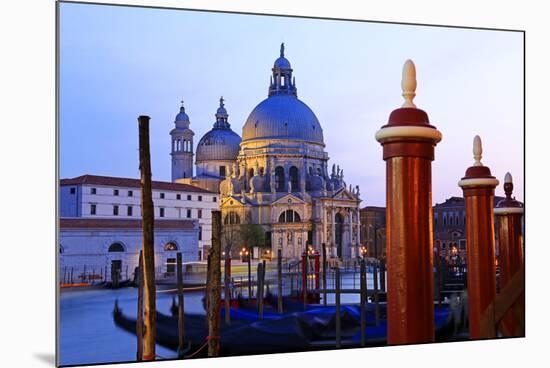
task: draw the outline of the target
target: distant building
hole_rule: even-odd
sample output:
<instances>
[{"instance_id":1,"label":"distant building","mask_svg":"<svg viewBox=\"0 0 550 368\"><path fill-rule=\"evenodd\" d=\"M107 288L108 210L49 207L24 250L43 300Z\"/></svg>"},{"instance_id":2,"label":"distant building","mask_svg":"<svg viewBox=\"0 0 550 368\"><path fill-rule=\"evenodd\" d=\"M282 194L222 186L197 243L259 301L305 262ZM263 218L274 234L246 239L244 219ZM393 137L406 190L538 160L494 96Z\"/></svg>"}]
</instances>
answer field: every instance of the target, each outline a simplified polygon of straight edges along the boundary
<instances>
[{"instance_id":1,"label":"distant building","mask_svg":"<svg viewBox=\"0 0 550 368\"><path fill-rule=\"evenodd\" d=\"M459 262L466 263L466 251L467 247L465 219L465 203L463 197L451 197L446 200L433 206L433 227L434 251L438 250L443 258L449 261L453 257L458 257ZM378 244L378 255L382 257L381 249L385 256L385 238L386 216L386 207L381 207L368 206L361 209L361 244L367 246L369 256L374 256L373 245L374 247L374 226L382 230L383 235L379 233ZM504 199L504 197L495 196L494 201L495 206L499 201ZM497 240L497 256L498 254L498 237ZM495 237L497 233L495 228Z\"/></svg>"},{"instance_id":2,"label":"distant building","mask_svg":"<svg viewBox=\"0 0 550 368\"><path fill-rule=\"evenodd\" d=\"M65 219L73 218L90 219L103 219L120 220L141 219L141 197L140 180L136 179L90 175L85 175L70 179L61 179L60 184L60 218ZM205 249L211 247L211 211L218 208L219 195L215 193L190 185L177 183L153 181L152 185L155 221L158 225L164 220L177 220L195 223L192 227L195 236L178 245L178 249L193 255L191 259L187 258L185 261L201 259ZM173 237L178 237L177 228L172 228ZM61 232L62 242L66 233L62 227ZM113 242L117 239L113 234Z\"/></svg>"},{"instance_id":3,"label":"distant building","mask_svg":"<svg viewBox=\"0 0 550 368\"><path fill-rule=\"evenodd\" d=\"M361 229L360 233L361 245L367 247L367 256L370 257L386 258L386 207L366 206L360 210L360 217ZM374 237L376 233L377 238Z\"/></svg>"}]
</instances>

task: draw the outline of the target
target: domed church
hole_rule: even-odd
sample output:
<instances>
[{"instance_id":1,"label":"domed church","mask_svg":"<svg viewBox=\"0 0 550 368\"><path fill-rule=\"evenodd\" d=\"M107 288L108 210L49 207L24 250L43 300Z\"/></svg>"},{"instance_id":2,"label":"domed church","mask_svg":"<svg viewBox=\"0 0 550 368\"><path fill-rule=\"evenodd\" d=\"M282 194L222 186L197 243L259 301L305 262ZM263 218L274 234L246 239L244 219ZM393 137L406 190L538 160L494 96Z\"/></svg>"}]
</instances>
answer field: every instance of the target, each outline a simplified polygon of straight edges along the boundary
<instances>
[{"instance_id":1,"label":"domed church","mask_svg":"<svg viewBox=\"0 0 550 368\"><path fill-rule=\"evenodd\" d=\"M275 60L267 98L258 104L249 115L244 125L239 150L230 152L237 154L229 169L225 170L226 177L220 184L222 220L224 224L245 223L261 224L266 232L266 247L264 251L273 254L280 248L285 259L299 258L309 244L320 251L321 243L326 245L329 256L344 258L355 257L359 247L359 206L360 202L359 187L346 186L343 170L333 164L329 172L328 155L326 151L321 124L313 111L299 98L291 64L284 54L284 44L282 44L279 58ZM197 166L202 165L197 156Z\"/></svg>"}]
</instances>

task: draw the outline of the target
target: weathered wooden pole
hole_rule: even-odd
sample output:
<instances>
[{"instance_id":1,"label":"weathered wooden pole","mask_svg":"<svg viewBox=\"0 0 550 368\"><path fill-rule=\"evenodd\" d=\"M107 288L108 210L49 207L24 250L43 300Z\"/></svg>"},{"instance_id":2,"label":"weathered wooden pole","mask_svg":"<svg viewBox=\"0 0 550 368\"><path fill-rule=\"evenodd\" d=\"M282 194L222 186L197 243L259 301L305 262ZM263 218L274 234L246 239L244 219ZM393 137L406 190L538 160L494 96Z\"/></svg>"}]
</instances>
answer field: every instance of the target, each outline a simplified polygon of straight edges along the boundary
<instances>
[{"instance_id":1,"label":"weathered wooden pole","mask_svg":"<svg viewBox=\"0 0 550 368\"><path fill-rule=\"evenodd\" d=\"M325 243L322 243L322 257L323 277L323 303L326 307L327 303L327 258L326 247Z\"/></svg>"},{"instance_id":2,"label":"weathered wooden pole","mask_svg":"<svg viewBox=\"0 0 550 368\"><path fill-rule=\"evenodd\" d=\"M386 264L385 259L382 259L380 265L380 283L381 291L385 293L386 291Z\"/></svg>"},{"instance_id":3,"label":"weathered wooden pole","mask_svg":"<svg viewBox=\"0 0 550 368\"><path fill-rule=\"evenodd\" d=\"M184 303L183 282L183 278L182 253L178 251L177 256L177 274L178 296L178 357L182 358L184 353L185 331L185 322Z\"/></svg>"},{"instance_id":4,"label":"weathered wooden pole","mask_svg":"<svg viewBox=\"0 0 550 368\"><path fill-rule=\"evenodd\" d=\"M137 361L143 361L143 297L143 251L140 249L137 271L136 279L138 292L137 305L136 331L137 345L137 352L136 357Z\"/></svg>"},{"instance_id":5,"label":"weathered wooden pole","mask_svg":"<svg viewBox=\"0 0 550 368\"><path fill-rule=\"evenodd\" d=\"M376 261L373 265L373 290L374 294L375 312L375 326L379 326L380 315L380 311L378 289L378 267Z\"/></svg>"},{"instance_id":6,"label":"weathered wooden pole","mask_svg":"<svg viewBox=\"0 0 550 368\"><path fill-rule=\"evenodd\" d=\"M386 246L388 278L387 304L388 344L400 344L428 342L434 341L433 266L431 184L431 162L434 158L435 145L442 139L441 133L429 123L428 115L422 109L417 109L412 101L415 95L416 83L416 75L414 63L408 59L403 68L402 90L405 101L402 107L393 111L389 118L389 122L376 133L376 138L383 147L383 158L386 162L386 210L387 226Z\"/></svg>"},{"instance_id":7,"label":"weathered wooden pole","mask_svg":"<svg viewBox=\"0 0 550 368\"><path fill-rule=\"evenodd\" d=\"M341 324L340 301L340 271L339 267L335 267L335 302L336 306L335 316L336 344L336 348L341 348Z\"/></svg>"},{"instance_id":8,"label":"weathered wooden pole","mask_svg":"<svg viewBox=\"0 0 550 368\"><path fill-rule=\"evenodd\" d=\"M282 276L282 249L278 249L277 258L277 266L278 288L278 297L277 301L278 313L283 313L283 288L282 281L283 283Z\"/></svg>"},{"instance_id":9,"label":"weathered wooden pole","mask_svg":"<svg viewBox=\"0 0 550 368\"><path fill-rule=\"evenodd\" d=\"M306 310L307 306L307 288L308 268L309 258L307 253L306 249L302 255L302 294L304 305L304 310Z\"/></svg>"},{"instance_id":10,"label":"weathered wooden pole","mask_svg":"<svg viewBox=\"0 0 550 368\"><path fill-rule=\"evenodd\" d=\"M366 296L367 292L366 271L365 260L361 258L360 263L360 317L361 341L361 345L363 348L366 344Z\"/></svg>"},{"instance_id":11,"label":"weathered wooden pole","mask_svg":"<svg viewBox=\"0 0 550 368\"><path fill-rule=\"evenodd\" d=\"M221 259L221 211L212 211L212 250L210 256L210 266L208 271L209 275L209 294L208 313L207 317L208 323L208 357L219 356L220 322L220 313L219 309L220 305L221 273L220 267Z\"/></svg>"},{"instance_id":12,"label":"weathered wooden pole","mask_svg":"<svg viewBox=\"0 0 550 368\"><path fill-rule=\"evenodd\" d=\"M225 324L229 326L231 322L230 319L230 315L231 293L231 264L230 251L230 247L226 247L224 258L224 298L225 320Z\"/></svg>"},{"instance_id":13,"label":"weathered wooden pole","mask_svg":"<svg viewBox=\"0 0 550 368\"><path fill-rule=\"evenodd\" d=\"M251 300L252 296L252 282L251 277L252 279L251 272L251 267L252 249L247 247L246 248L248 252L247 262L248 270L248 299Z\"/></svg>"},{"instance_id":14,"label":"weathered wooden pole","mask_svg":"<svg viewBox=\"0 0 550 368\"><path fill-rule=\"evenodd\" d=\"M513 187L513 183L511 174L507 173L504 180L504 187L506 198L498 203L494 211L496 217L498 233L499 248L500 283L501 291L505 288L522 268L524 261L522 226L522 218L524 211L523 205L512 197ZM525 305L525 296L523 292L520 299L514 303L513 310L507 312L499 326L501 331L504 336L524 336Z\"/></svg>"},{"instance_id":15,"label":"weathered wooden pole","mask_svg":"<svg viewBox=\"0 0 550 368\"><path fill-rule=\"evenodd\" d=\"M138 116L139 128L139 165L141 176L141 209L143 233L143 258L144 300L145 305L144 314L144 345L143 360L154 360L156 356L156 298L155 275L154 236L154 210L152 196L151 173L149 138L149 123L150 117L146 116Z\"/></svg>"},{"instance_id":16,"label":"weathered wooden pole","mask_svg":"<svg viewBox=\"0 0 550 368\"><path fill-rule=\"evenodd\" d=\"M466 223L468 279L469 332L471 339L488 338L495 337L495 328L484 328L484 316L487 309L495 299L496 293L496 278L494 220L494 191L499 182L491 173L490 169L481 163L482 151L481 139L477 135L474 139L474 164L466 170L465 176L457 183L463 190L466 212Z\"/></svg>"},{"instance_id":17,"label":"weathered wooden pole","mask_svg":"<svg viewBox=\"0 0 550 368\"><path fill-rule=\"evenodd\" d=\"M264 304L263 299L264 283L263 276L264 264L262 263L258 263L257 270L257 287L256 294L258 311L260 320L263 320L263 316Z\"/></svg>"}]
</instances>

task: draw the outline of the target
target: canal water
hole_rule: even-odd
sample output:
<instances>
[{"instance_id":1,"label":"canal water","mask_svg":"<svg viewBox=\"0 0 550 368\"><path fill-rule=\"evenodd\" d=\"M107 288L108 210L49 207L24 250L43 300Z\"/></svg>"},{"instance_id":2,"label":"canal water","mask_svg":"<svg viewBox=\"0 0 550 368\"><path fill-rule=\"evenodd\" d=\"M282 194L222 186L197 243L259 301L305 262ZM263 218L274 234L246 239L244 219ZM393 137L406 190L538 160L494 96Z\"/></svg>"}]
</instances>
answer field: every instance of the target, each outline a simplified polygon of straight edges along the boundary
<instances>
[{"instance_id":1,"label":"canal water","mask_svg":"<svg viewBox=\"0 0 550 368\"><path fill-rule=\"evenodd\" d=\"M125 315L136 318L137 312L137 288L124 288L116 290L108 289L84 290L63 290L60 299L60 365L85 364L130 361L136 361L136 336L119 328L115 325L112 314L114 303L118 298L119 306ZM185 293L185 310L189 313L203 313L202 300L204 292ZM157 307L158 311L169 315L172 302L172 294L160 291L157 294ZM157 345L157 355L166 358L177 358L176 352Z\"/></svg>"},{"instance_id":2,"label":"canal water","mask_svg":"<svg viewBox=\"0 0 550 368\"><path fill-rule=\"evenodd\" d=\"M119 328L114 323L112 313L116 299L125 315L134 318L137 314L137 288L122 288L117 290L109 289L63 289L60 296L60 365L74 365L115 362L135 361L136 355L136 339L134 335ZM194 313L205 314L202 303L204 292L185 293L185 313ZM173 294L162 290L157 290L157 311L169 315ZM359 276L344 275L342 279L342 289L359 288ZM157 345L157 354L164 358L177 358L176 352ZM359 294L341 294L341 300L342 304L359 302ZM367 274L367 287L372 290L373 284L372 274ZM326 301L330 304L335 302L334 295L329 294ZM328 289L334 288L332 281L328 279ZM271 291L276 293L276 288L272 287Z\"/></svg>"}]
</instances>

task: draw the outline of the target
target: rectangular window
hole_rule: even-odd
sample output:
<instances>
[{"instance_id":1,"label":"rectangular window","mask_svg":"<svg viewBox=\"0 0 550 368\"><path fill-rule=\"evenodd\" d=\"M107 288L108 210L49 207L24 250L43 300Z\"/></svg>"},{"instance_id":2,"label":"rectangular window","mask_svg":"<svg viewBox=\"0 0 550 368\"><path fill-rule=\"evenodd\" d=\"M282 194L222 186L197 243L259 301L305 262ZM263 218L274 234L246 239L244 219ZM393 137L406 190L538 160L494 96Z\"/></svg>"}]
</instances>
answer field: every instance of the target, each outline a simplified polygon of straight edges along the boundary
<instances>
[{"instance_id":1,"label":"rectangular window","mask_svg":"<svg viewBox=\"0 0 550 368\"><path fill-rule=\"evenodd\" d=\"M198 197L198 201L202 201L202 196L199 195Z\"/></svg>"},{"instance_id":2,"label":"rectangular window","mask_svg":"<svg viewBox=\"0 0 550 368\"><path fill-rule=\"evenodd\" d=\"M96 193L97 195L97 191L96 188L91 188L91 194L95 195Z\"/></svg>"},{"instance_id":3,"label":"rectangular window","mask_svg":"<svg viewBox=\"0 0 550 368\"><path fill-rule=\"evenodd\" d=\"M191 195L187 195L187 200L192 200L192 196Z\"/></svg>"},{"instance_id":4,"label":"rectangular window","mask_svg":"<svg viewBox=\"0 0 550 368\"><path fill-rule=\"evenodd\" d=\"M118 216L119 212L119 207L118 205L114 205L113 208L113 214L114 216Z\"/></svg>"},{"instance_id":5,"label":"rectangular window","mask_svg":"<svg viewBox=\"0 0 550 368\"><path fill-rule=\"evenodd\" d=\"M90 210L90 214L92 215L96 215L96 204L91 204Z\"/></svg>"},{"instance_id":6,"label":"rectangular window","mask_svg":"<svg viewBox=\"0 0 550 368\"><path fill-rule=\"evenodd\" d=\"M216 203L217 199L214 195L213 200L214 203L215 201Z\"/></svg>"},{"instance_id":7,"label":"rectangular window","mask_svg":"<svg viewBox=\"0 0 550 368\"><path fill-rule=\"evenodd\" d=\"M160 208L159 211L159 213L160 217L164 217L165 213L165 209L164 208Z\"/></svg>"},{"instance_id":8,"label":"rectangular window","mask_svg":"<svg viewBox=\"0 0 550 368\"><path fill-rule=\"evenodd\" d=\"M199 219L202 218L202 211L200 208L197 212L197 215Z\"/></svg>"},{"instance_id":9,"label":"rectangular window","mask_svg":"<svg viewBox=\"0 0 550 368\"><path fill-rule=\"evenodd\" d=\"M226 166L220 166L219 169L219 176L222 177L226 177Z\"/></svg>"},{"instance_id":10,"label":"rectangular window","mask_svg":"<svg viewBox=\"0 0 550 368\"><path fill-rule=\"evenodd\" d=\"M191 213L192 215L191 209L187 209L187 218L191 218Z\"/></svg>"},{"instance_id":11,"label":"rectangular window","mask_svg":"<svg viewBox=\"0 0 550 368\"><path fill-rule=\"evenodd\" d=\"M177 200L181 200L181 194L177 194L176 197Z\"/></svg>"},{"instance_id":12,"label":"rectangular window","mask_svg":"<svg viewBox=\"0 0 550 368\"><path fill-rule=\"evenodd\" d=\"M76 188L72 187L71 189L70 187L70 194L75 194L76 192Z\"/></svg>"},{"instance_id":13,"label":"rectangular window","mask_svg":"<svg viewBox=\"0 0 550 368\"><path fill-rule=\"evenodd\" d=\"M202 227L199 226L198 240L200 240L198 241L202 240Z\"/></svg>"},{"instance_id":14,"label":"rectangular window","mask_svg":"<svg viewBox=\"0 0 550 368\"><path fill-rule=\"evenodd\" d=\"M119 194L119 190L118 189L114 189L114 193L113 191L114 196L118 196Z\"/></svg>"},{"instance_id":15,"label":"rectangular window","mask_svg":"<svg viewBox=\"0 0 550 368\"><path fill-rule=\"evenodd\" d=\"M128 206L127 209L127 215L129 216L133 216L133 208L132 206Z\"/></svg>"},{"instance_id":16,"label":"rectangular window","mask_svg":"<svg viewBox=\"0 0 550 368\"><path fill-rule=\"evenodd\" d=\"M160 193L160 198L163 199L165 198L165 193Z\"/></svg>"},{"instance_id":17,"label":"rectangular window","mask_svg":"<svg viewBox=\"0 0 550 368\"><path fill-rule=\"evenodd\" d=\"M132 190L128 190L128 197L133 197L133 191Z\"/></svg>"}]
</instances>

